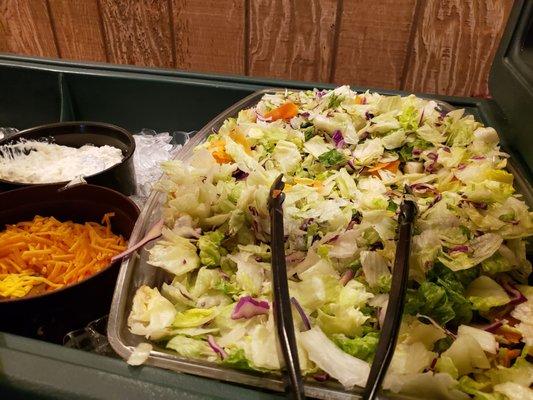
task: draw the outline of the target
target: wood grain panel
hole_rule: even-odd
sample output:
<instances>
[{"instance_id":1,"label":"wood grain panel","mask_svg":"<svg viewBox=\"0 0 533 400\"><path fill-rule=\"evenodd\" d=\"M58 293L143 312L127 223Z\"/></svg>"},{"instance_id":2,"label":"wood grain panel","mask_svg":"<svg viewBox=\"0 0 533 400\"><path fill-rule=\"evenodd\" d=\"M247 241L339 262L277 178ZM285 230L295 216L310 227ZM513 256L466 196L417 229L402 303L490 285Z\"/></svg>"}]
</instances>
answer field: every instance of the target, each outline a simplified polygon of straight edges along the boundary
<instances>
[{"instance_id":1,"label":"wood grain panel","mask_svg":"<svg viewBox=\"0 0 533 400\"><path fill-rule=\"evenodd\" d=\"M391 89L399 89L416 7L416 0L344 0L343 7L333 79L335 83L349 83L357 85Z\"/></svg>"},{"instance_id":2,"label":"wood grain panel","mask_svg":"<svg viewBox=\"0 0 533 400\"><path fill-rule=\"evenodd\" d=\"M331 69L331 62L333 51L337 2L333 0L250 0L249 21L250 37L248 46L248 70L250 75L314 81L329 81Z\"/></svg>"},{"instance_id":3,"label":"wood grain panel","mask_svg":"<svg viewBox=\"0 0 533 400\"><path fill-rule=\"evenodd\" d=\"M67 59L95 61L106 61L106 53L103 34L100 19L97 0L48 0L60 56Z\"/></svg>"},{"instance_id":4,"label":"wood grain panel","mask_svg":"<svg viewBox=\"0 0 533 400\"><path fill-rule=\"evenodd\" d=\"M245 74L244 59L245 19L245 2L241 0L172 0L172 17L174 41L176 53L176 67L181 69L208 72L239 74Z\"/></svg>"},{"instance_id":5,"label":"wood grain panel","mask_svg":"<svg viewBox=\"0 0 533 400\"><path fill-rule=\"evenodd\" d=\"M115 63L162 67L170 67L174 65L170 27L170 12L167 0L99 0L101 10L109 61Z\"/></svg>"},{"instance_id":6,"label":"wood grain panel","mask_svg":"<svg viewBox=\"0 0 533 400\"><path fill-rule=\"evenodd\" d=\"M409 57L409 61L404 88L409 91L418 91L445 94L472 96L488 96L488 77L492 61L498 46L512 6L513 0L428 0L423 3L413 45L413 50Z\"/></svg>"},{"instance_id":7,"label":"wood grain panel","mask_svg":"<svg viewBox=\"0 0 533 400\"><path fill-rule=\"evenodd\" d=\"M57 57L58 55L47 7L45 0L0 0L0 51L5 52L9 52L26 55L32 55L46 57Z\"/></svg>"}]
</instances>

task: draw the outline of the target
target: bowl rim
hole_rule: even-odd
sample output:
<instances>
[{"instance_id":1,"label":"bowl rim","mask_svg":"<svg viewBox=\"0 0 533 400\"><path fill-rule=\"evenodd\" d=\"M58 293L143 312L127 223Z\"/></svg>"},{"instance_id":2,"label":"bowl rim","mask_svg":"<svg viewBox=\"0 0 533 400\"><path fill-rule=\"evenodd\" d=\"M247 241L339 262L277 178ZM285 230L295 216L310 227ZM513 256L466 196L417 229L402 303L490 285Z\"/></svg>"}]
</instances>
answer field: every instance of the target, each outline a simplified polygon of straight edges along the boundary
<instances>
[{"instance_id":1,"label":"bowl rim","mask_svg":"<svg viewBox=\"0 0 533 400\"><path fill-rule=\"evenodd\" d=\"M44 129L73 126L87 125L97 127L108 128L119 132L125 135L131 143L128 146L128 154L120 162L94 174L82 176L84 179L96 177L107 172L128 161L133 155L136 149L136 144L133 135L125 128L110 123L91 121L65 121L40 125L22 130L17 133L6 138L0 139L0 146L3 146L12 141L22 138L27 134ZM64 181L27 183L18 181L12 181L0 178L0 183L23 187L53 184L69 184L69 180Z\"/></svg>"},{"instance_id":2,"label":"bowl rim","mask_svg":"<svg viewBox=\"0 0 533 400\"><path fill-rule=\"evenodd\" d=\"M102 274L115 265L119 265L123 260L119 260L110 263L99 271L92 275L78 282L73 283L54 290L33 295L10 299L8 298L4 299L0 298L0 306L8 304L15 304L27 301L34 300L49 296L67 290L84 283ZM137 204L127 196L115 190L102 186L90 184L85 184L80 186L86 187L91 190L100 191L98 190L110 192L114 195L121 197L132 206L136 213L135 223L140 214L140 210ZM36 184L26 187L19 188L9 191L0 194L0 200L2 195L17 192L32 190L39 187L44 187L59 186L61 185L55 184ZM5 229L0 226L0 233Z\"/></svg>"}]
</instances>

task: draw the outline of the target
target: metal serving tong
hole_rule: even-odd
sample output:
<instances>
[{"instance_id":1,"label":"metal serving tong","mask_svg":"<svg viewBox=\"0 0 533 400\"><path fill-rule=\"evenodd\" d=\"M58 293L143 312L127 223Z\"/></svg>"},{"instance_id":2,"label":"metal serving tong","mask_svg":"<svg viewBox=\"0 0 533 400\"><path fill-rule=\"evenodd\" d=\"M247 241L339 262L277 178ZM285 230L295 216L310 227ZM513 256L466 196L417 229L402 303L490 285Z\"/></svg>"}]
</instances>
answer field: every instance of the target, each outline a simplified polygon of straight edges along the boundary
<instances>
[{"instance_id":1,"label":"metal serving tong","mask_svg":"<svg viewBox=\"0 0 533 400\"><path fill-rule=\"evenodd\" d=\"M287 278L287 274L284 245L284 236L283 213L282 204L285 198L283 191L284 186L283 175L279 175L271 186L268 204L269 208L271 224L271 235L273 298L274 316L278 334L278 338L282 351L289 380L288 394L290 398L298 400L305 399L304 386L300 368L292 315L292 311Z\"/></svg>"},{"instance_id":2,"label":"metal serving tong","mask_svg":"<svg viewBox=\"0 0 533 400\"><path fill-rule=\"evenodd\" d=\"M409 273L409 259L413 225L417 211L416 202L404 198L400 207L400 211L398 220L399 224L399 234L392 277L391 289L389 295L388 305L377 348L372 364L367 383L363 396L363 400L372 400L378 398L378 393L393 355L399 331L403 312L405 295ZM410 193L410 191L407 187L405 192Z\"/></svg>"}]
</instances>

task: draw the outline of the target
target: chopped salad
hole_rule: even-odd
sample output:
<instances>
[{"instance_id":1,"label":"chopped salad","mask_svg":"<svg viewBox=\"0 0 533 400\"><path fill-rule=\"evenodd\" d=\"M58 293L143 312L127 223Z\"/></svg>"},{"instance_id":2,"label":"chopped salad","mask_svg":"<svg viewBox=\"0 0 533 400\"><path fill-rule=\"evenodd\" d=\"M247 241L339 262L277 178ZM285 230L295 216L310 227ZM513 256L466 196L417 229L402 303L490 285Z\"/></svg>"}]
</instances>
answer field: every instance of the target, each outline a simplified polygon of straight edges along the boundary
<instances>
[{"instance_id":1,"label":"chopped salad","mask_svg":"<svg viewBox=\"0 0 533 400\"><path fill-rule=\"evenodd\" d=\"M279 173L284 173L286 198L284 204L285 248L300 366L308 379L339 381L346 389L365 385L388 302L396 243L398 209L408 185L418 207L410 260L410 278L401 332L383 388L409 394L425 393L432 398L454 399L513 400L533 398L533 288L527 284L532 267L526 256L526 238L533 234L532 214L513 186L513 175L506 171L508 155L500 150L497 131L480 123L461 109L446 112L434 101L410 95L405 97L355 92L344 86L332 90L284 91L264 95L256 106L239 112L235 118L229 118L198 147L188 162L173 160L161 164L166 175L156 186L167 195L161 212L165 221L162 238L150 248L149 265L167 270L172 279L158 288L142 286L136 292L128 322L131 333L143 336L185 358L211 361L237 369L273 372L283 369L272 313L270 230L267 200L270 186Z\"/></svg>"}]
</instances>

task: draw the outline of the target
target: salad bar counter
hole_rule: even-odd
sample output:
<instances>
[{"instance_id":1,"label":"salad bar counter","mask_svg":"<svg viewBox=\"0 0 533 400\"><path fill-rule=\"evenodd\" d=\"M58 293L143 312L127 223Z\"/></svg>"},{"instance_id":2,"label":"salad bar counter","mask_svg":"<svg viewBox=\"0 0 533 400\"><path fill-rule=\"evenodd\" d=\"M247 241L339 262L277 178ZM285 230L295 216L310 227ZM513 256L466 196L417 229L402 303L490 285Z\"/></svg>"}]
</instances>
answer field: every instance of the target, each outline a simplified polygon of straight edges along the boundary
<instances>
[{"instance_id":1,"label":"salad bar counter","mask_svg":"<svg viewBox=\"0 0 533 400\"><path fill-rule=\"evenodd\" d=\"M0 101L0 126L27 130L0 140L0 331L0 384L0 398L125 398L258 399L279 397L337 399L455 399L516 400L533 398L533 291L527 239L533 235L532 139L533 114L519 111L533 109L531 65L527 63L533 3L517 1L494 65L490 83L492 99L415 95L344 86L261 80L0 56ZM171 133L162 147L136 154L144 135L130 135L146 128ZM148 161L157 158L156 167L145 173ZM39 172L38 164L46 165L46 176Z\"/></svg>"}]
</instances>

